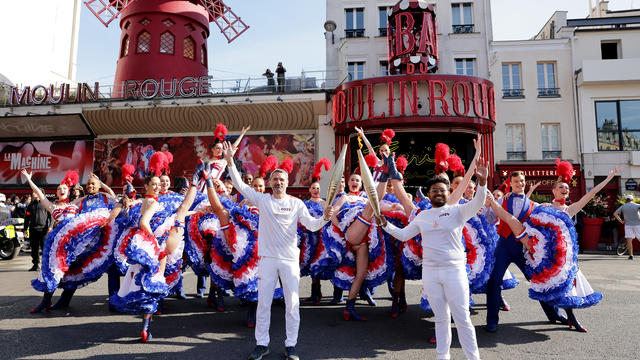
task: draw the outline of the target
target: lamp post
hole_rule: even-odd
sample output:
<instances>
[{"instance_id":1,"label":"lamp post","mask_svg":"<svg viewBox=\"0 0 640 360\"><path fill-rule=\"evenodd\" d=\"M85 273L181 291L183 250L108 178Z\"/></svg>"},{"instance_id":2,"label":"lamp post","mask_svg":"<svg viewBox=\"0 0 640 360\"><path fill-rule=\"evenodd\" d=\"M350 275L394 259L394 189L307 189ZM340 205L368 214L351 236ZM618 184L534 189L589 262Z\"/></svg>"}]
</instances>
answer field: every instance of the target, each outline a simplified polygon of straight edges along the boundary
<instances>
[{"instance_id":1,"label":"lamp post","mask_svg":"<svg viewBox=\"0 0 640 360\"><path fill-rule=\"evenodd\" d=\"M334 44L334 32L337 26L335 22L331 20L327 20L324 24L324 28L326 32L325 33L325 37L327 32L331 32L332 36L332 44Z\"/></svg>"}]
</instances>

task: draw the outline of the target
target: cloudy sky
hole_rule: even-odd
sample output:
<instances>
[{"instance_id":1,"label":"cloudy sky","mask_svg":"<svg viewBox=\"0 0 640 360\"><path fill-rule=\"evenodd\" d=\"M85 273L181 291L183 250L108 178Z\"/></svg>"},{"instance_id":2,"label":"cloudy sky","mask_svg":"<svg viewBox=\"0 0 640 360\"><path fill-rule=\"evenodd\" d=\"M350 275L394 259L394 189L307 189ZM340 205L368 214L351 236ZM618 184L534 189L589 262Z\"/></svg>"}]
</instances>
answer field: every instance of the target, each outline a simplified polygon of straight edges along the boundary
<instances>
[{"instance_id":1,"label":"cloudy sky","mask_svg":"<svg viewBox=\"0 0 640 360\"><path fill-rule=\"evenodd\" d=\"M249 77L259 77L267 67L273 69L278 61L283 61L289 75L297 75L303 71L322 71L325 66L325 44L323 26L326 12L324 0L224 0L251 28L229 45L222 36L215 25L211 24L211 35L208 41L209 57L209 72L216 79L245 79ZM527 39L534 36L555 10L567 10L569 18L583 18L588 14L589 0L491 0L494 40ZM78 80L82 82L98 81L104 84L112 84L115 71L120 31L116 20L107 29L83 6L81 17L78 62ZM640 0L610 0L609 8L615 10L640 7Z\"/></svg>"}]
</instances>

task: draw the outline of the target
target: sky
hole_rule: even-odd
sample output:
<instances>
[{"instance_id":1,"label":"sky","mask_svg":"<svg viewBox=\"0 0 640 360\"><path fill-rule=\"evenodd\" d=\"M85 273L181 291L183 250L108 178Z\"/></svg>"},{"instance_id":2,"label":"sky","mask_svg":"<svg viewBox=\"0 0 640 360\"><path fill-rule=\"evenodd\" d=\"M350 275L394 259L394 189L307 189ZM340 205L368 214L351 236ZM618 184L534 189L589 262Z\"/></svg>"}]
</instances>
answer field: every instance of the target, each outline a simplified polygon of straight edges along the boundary
<instances>
[{"instance_id":1,"label":"sky","mask_svg":"<svg viewBox=\"0 0 640 360\"><path fill-rule=\"evenodd\" d=\"M282 61L289 76L296 76L302 72L321 71L325 68L325 42L323 25L326 19L325 0L224 0L227 5L251 28L229 45L214 23L210 24L211 34L208 40L209 62L209 74L216 79L235 79L260 78L266 68L273 70L278 62ZM491 0L493 31L494 40L509 40L528 39L535 35L556 10L568 10L568 18L584 18L588 15L589 0ZM83 4L81 13L78 60L78 81L111 84L114 77L120 37L119 21L114 21L106 29ZM640 0L610 0L609 9L616 10L640 7Z\"/></svg>"}]
</instances>

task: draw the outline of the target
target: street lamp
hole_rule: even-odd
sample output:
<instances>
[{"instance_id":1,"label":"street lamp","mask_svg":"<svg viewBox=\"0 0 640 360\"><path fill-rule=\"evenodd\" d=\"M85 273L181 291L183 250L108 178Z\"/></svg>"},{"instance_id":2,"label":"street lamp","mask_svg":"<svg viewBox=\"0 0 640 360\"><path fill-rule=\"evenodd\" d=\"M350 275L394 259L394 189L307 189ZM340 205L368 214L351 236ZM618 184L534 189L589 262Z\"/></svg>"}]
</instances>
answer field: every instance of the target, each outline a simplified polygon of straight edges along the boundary
<instances>
[{"instance_id":1,"label":"street lamp","mask_svg":"<svg viewBox=\"0 0 640 360\"><path fill-rule=\"evenodd\" d=\"M331 32L332 36L332 44L334 44L334 31L336 30L337 26L335 22L331 20L327 20L324 24L324 29L326 30L325 34L326 36L326 32Z\"/></svg>"}]
</instances>

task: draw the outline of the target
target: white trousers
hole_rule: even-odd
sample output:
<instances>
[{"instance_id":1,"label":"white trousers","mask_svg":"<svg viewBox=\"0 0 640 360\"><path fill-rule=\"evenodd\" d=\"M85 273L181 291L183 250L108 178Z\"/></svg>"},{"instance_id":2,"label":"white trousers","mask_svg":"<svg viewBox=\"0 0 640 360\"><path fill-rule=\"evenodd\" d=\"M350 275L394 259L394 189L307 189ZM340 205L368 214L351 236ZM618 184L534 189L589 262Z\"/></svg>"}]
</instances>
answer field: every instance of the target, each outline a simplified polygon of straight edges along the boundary
<instances>
[{"instance_id":1,"label":"white trousers","mask_svg":"<svg viewBox=\"0 0 640 360\"><path fill-rule=\"evenodd\" d=\"M422 284L428 300L433 310L435 318L435 326L437 359L450 359L451 331L451 324L450 320L452 315L456 325L459 341L468 359L480 359L476 338L475 329L470 319L469 306L469 288L465 266L455 267L428 267L423 265L422 276Z\"/></svg>"},{"instance_id":2,"label":"white trousers","mask_svg":"<svg viewBox=\"0 0 640 360\"><path fill-rule=\"evenodd\" d=\"M269 332L271 312L271 305L279 277L282 283L286 308L285 312L286 328L286 334L285 347L294 346L297 344L297 340L300 320L299 311L299 290L300 270L298 261L291 261L268 257L262 257L259 262L258 269L258 302L256 314L256 318L255 337L258 345L264 346L268 346L270 341Z\"/></svg>"}]
</instances>

